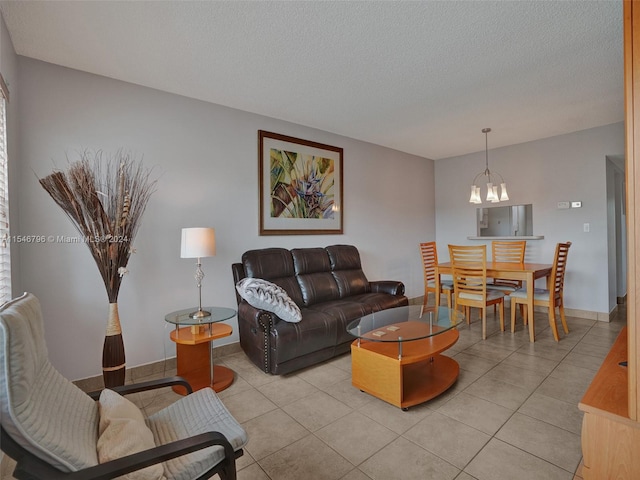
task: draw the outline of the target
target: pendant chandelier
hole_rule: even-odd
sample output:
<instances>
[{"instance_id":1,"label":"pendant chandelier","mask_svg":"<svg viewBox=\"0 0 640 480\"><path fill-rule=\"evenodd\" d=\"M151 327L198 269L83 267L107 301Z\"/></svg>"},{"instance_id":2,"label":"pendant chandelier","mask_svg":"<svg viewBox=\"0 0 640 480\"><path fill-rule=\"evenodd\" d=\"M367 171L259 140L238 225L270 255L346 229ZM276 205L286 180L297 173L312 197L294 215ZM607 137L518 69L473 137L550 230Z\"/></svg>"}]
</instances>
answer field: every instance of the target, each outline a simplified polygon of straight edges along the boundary
<instances>
[{"instance_id":1,"label":"pendant chandelier","mask_svg":"<svg viewBox=\"0 0 640 480\"><path fill-rule=\"evenodd\" d=\"M488 164L488 133L491 132L491 128L484 128L481 132L485 134L485 170L477 175L476 176L471 187L471 194L469 202L475 204L482 204L480 189L478 182L481 177L485 177L487 188L486 202L496 203L509 200L506 185L503 178L499 173L490 171ZM500 194L498 194L498 183L500 186Z\"/></svg>"}]
</instances>

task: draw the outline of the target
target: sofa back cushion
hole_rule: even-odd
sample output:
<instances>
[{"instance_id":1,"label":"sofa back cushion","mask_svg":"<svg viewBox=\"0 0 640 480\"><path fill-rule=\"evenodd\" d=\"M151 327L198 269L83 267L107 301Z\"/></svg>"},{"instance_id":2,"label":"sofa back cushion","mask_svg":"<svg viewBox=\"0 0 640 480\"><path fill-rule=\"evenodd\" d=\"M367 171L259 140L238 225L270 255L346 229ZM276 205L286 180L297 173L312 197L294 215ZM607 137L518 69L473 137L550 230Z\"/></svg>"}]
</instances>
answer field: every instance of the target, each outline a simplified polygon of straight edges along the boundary
<instances>
[{"instance_id":1,"label":"sofa back cushion","mask_svg":"<svg viewBox=\"0 0 640 480\"><path fill-rule=\"evenodd\" d=\"M299 284L296 279L292 255L289 250L282 248L269 248L265 249L251 250L244 253L242 257L242 262L246 276L249 277L267 280L283 288L294 302L298 305L303 305L303 299Z\"/></svg>"},{"instance_id":2,"label":"sofa back cushion","mask_svg":"<svg viewBox=\"0 0 640 480\"><path fill-rule=\"evenodd\" d=\"M356 247L349 245L335 245L326 247L332 272L339 290L339 298L371 292L370 291L370 285L361 267L361 262L359 252Z\"/></svg>"},{"instance_id":3,"label":"sofa back cushion","mask_svg":"<svg viewBox=\"0 0 640 480\"><path fill-rule=\"evenodd\" d=\"M295 272L305 307L318 303L334 300L340 298L338 286L334 277L332 274L330 261L326 250L322 248L302 248L291 250Z\"/></svg>"}]
</instances>

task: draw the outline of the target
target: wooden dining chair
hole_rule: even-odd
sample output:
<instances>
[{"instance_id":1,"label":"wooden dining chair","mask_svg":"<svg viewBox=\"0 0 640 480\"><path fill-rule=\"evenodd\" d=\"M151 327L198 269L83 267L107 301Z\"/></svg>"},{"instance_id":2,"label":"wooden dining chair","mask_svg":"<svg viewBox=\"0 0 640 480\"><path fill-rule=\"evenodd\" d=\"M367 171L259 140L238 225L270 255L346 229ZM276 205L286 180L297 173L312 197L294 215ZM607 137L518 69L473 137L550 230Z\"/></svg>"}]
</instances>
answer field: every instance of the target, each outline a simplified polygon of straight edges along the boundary
<instances>
[{"instance_id":1,"label":"wooden dining chair","mask_svg":"<svg viewBox=\"0 0 640 480\"><path fill-rule=\"evenodd\" d=\"M487 290L487 274L486 245L474 246L464 246L448 245L453 274L454 300L455 307L464 306L467 323L470 323L469 313L471 307L482 309L482 338L486 340L486 311L487 307L495 304L499 305L500 313L500 329L504 332L504 292L497 290Z\"/></svg>"},{"instance_id":2,"label":"wooden dining chair","mask_svg":"<svg viewBox=\"0 0 640 480\"><path fill-rule=\"evenodd\" d=\"M549 321L555 341L559 341L559 336L556 323L555 310L558 307L561 320L565 334L569 333L564 311L563 292L567 258L571 242L557 243L551 274L548 285L550 289L535 289L533 301L534 306L542 306L548 308ZM519 290L510 294L511 304L511 328L512 334L515 330L515 309L516 305L528 305L526 290ZM529 332L531 341L535 340L534 320L532 317L529 321ZM526 324L527 321L525 308L523 315Z\"/></svg>"},{"instance_id":3,"label":"wooden dining chair","mask_svg":"<svg viewBox=\"0 0 640 480\"><path fill-rule=\"evenodd\" d=\"M526 241L492 241L491 245L492 251L492 261L502 263L516 263L523 264L525 259ZM487 285L491 288L502 289L507 296L512 292L522 287L522 281L496 278Z\"/></svg>"},{"instance_id":4,"label":"wooden dining chair","mask_svg":"<svg viewBox=\"0 0 640 480\"><path fill-rule=\"evenodd\" d=\"M492 253L492 261L502 263L514 263L523 264L525 259L526 241L522 240L516 241L492 241L491 245ZM488 288L500 290L504 292L506 296L523 287L522 281L506 279L494 278L488 284ZM525 308L521 307L521 313ZM494 314L496 308L494 304Z\"/></svg>"},{"instance_id":5,"label":"wooden dining chair","mask_svg":"<svg viewBox=\"0 0 640 480\"><path fill-rule=\"evenodd\" d=\"M436 242L426 242L424 243L420 243L420 248L423 266L424 282L424 295L423 306L427 307L429 293L433 293L438 296L445 294L447 298L447 304L448 308L451 308L451 299L453 292L453 282L450 280L440 280L440 291L437 291L436 286L436 279L435 268L438 263L438 258L437 253Z\"/></svg>"}]
</instances>

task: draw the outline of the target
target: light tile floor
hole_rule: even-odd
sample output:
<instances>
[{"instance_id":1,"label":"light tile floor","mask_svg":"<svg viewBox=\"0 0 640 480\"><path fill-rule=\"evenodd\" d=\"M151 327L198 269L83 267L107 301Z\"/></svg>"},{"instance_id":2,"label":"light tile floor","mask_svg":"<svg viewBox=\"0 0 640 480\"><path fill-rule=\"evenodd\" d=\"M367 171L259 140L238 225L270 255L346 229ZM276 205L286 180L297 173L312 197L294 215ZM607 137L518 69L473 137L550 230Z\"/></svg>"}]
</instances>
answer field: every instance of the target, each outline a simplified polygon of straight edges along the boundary
<instances>
[{"instance_id":1,"label":"light tile floor","mask_svg":"<svg viewBox=\"0 0 640 480\"><path fill-rule=\"evenodd\" d=\"M487 340L481 340L481 326L476 313L470 327L460 327L460 340L447 352L461 364L460 376L452 388L432 401L403 411L356 389L350 382L351 357L347 354L289 375L273 376L261 373L242 352L215 359L235 370L236 378L232 386L219 394L230 411L247 431L250 439L243 456L237 462L239 480L450 480L496 480L571 479L580 478L581 447L580 438L582 415L576 406L625 322L626 311L622 309L611 323L568 317L570 333L564 336L560 325L561 341L554 342L545 313L536 312L536 343L530 344L527 330L520 324L515 334L499 331L498 320L489 315ZM148 415L174 401L178 395L167 389L130 396Z\"/></svg>"}]
</instances>

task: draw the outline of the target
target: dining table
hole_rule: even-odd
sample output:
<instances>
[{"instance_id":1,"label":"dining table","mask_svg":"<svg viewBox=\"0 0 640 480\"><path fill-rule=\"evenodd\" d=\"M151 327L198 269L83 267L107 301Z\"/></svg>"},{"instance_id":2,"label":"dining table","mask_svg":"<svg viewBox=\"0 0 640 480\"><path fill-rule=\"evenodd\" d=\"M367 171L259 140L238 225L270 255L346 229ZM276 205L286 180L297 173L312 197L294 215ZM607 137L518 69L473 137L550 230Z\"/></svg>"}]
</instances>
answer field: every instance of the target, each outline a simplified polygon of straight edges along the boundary
<instances>
[{"instance_id":1,"label":"dining table","mask_svg":"<svg viewBox=\"0 0 640 480\"><path fill-rule=\"evenodd\" d=\"M496 278L512 280L517 280L525 282L524 288L526 289L527 295L527 318L533 321L534 309L534 301L535 279L547 277L547 289L549 289L549 283L553 264L525 263L497 262L489 261L488 260L486 274L488 278ZM435 273L436 292L440 291L440 280L441 275L453 275L453 268L451 262L445 262L436 264ZM530 337L530 342L535 342L535 333L533 329L529 329ZM436 294L436 306L439 306L440 299Z\"/></svg>"}]
</instances>

